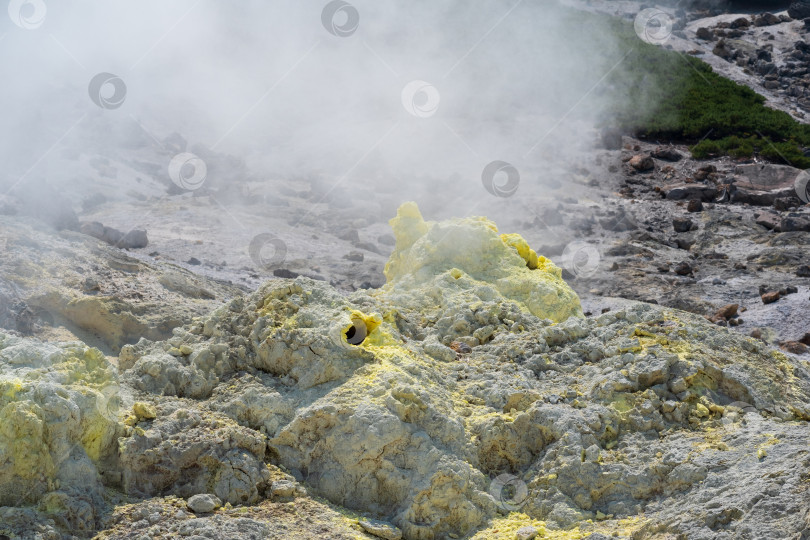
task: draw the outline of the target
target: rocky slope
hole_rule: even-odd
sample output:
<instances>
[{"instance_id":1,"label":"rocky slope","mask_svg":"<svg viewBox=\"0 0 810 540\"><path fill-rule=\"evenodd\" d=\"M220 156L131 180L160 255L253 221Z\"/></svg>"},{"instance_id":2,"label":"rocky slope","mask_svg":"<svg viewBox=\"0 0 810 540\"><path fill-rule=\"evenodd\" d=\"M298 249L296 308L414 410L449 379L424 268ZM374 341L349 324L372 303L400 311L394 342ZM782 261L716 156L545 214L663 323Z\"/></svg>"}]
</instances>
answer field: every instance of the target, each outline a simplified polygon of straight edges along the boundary
<instances>
[{"instance_id":1,"label":"rocky slope","mask_svg":"<svg viewBox=\"0 0 810 540\"><path fill-rule=\"evenodd\" d=\"M541 155L541 183L524 170L518 197L492 198L478 180L444 179L441 198L430 182L381 183L379 189L335 188L326 177L275 178L250 171L242 160L188 144L178 135L156 138L135 121L93 115L47 159L48 174L71 179L65 187L48 185L36 200L0 195L0 538L70 538L288 537L295 538L568 538L810 538L807 317L810 292L809 209L793 188L799 170L750 160L692 160L687 148L625 136L563 164ZM806 104L802 21L704 10L686 12L667 46L701 57L721 73L762 92L772 105L802 119ZM182 190L165 173L172 156L188 149L205 158L209 175L202 189ZM387 222L401 201L414 198L431 220L484 213L513 235L502 236L483 218L426 223L413 206L403 206L391 232ZM592 1L584 8L633 17L640 3ZM124 233L147 230L148 244L122 242ZM283 242L283 253L263 254L268 237ZM582 137L603 145L601 134L588 131Z\"/></svg>"},{"instance_id":2,"label":"rocky slope","mask_svg":"<svg viewBox=\"0 0 810 540\"><path fill-rule=\"evenodd\" d=\"M170 338L172 329L193 317L207 313L223 300L243 293L246 289L224 282L195 275L182 267L143 256L137 252L128 255L125 251L78 232L65 229L58 232L35 219L0 215L0 240L3 254L0 263L0 325L25 335L34 335L46 340L80 339L112 355L117 355L122 345L145 337L156 340Z\"/></svg>"},{"instance_id":3,"label":"rocky slope","mask_svg":"<svg viewBox=\"0 0 810 540\"><path fill-rule=\"evenodd\" d=\"M535 253L520 235L499 233L493 222L480 217L425 223L414 204L406 204L392 221L397 246L386 268L387 284L379 290L342 295L326 284L306 278L273 281L174 331L170 339L123 346L117 368L96 350L79 343L54 345L3 334L0 450L4 457L0 486L2 535L25 538L97 535L101 538L206 536L377 537L406 539L552 537L676 537L805 538L810 532L808 497L810 466L810 364L683 311L636 302L597 317L583 318L579 300L551 261Z\"/></svg>"}]
</instances>

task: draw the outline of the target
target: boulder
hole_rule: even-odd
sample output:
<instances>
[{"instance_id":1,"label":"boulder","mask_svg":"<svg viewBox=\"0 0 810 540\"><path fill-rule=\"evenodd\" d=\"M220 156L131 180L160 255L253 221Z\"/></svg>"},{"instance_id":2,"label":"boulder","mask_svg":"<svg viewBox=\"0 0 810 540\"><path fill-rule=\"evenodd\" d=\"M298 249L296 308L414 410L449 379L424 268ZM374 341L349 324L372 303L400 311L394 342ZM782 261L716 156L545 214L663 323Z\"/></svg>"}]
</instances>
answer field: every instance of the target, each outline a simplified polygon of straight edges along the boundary
<instances>
[{"instance_id":1,"label":"boulder","mask_svg":"<svg viewBox=\"0 0 810 540\"><path fill-rule=\"evenodd\" d=\"M810 232L810 216L789 216L782 219L778 227L778 232L793 232L795 231Z\"/></svg>"},{"instance_id":2,"label":"boulder","mask_svg":"<svg viewBox=\"0 0 810 540\"><path fill-rule=\"evenodd\" d=\"M666 195L666 198L670 200L679 200L694 199L706 202L711 202L717 194L717 188L713 186L699 183L682 183L666 186L662 188Z\"/></svg>"},{"instance_id":3,"label":"boulder","mask_svg":"<svg viewBox=\"0 0 810 540\"><path fill-rule=\"evenodd\" d=\"M658 146L651 152L651 156L657 159L674 162L679 161L683 158L683 155L673 148L666 146Z\"/></svg>"},{"instance_id":4,"label":"boulder","mask_svg":"<svg viewBox=\"0 0 810 540\"><path fill-rule=\"evenodd\" d=\"M791 3L788 9L788 15L795 20L802 20L810 17L810 2L806 1L797 1L792 3Z\"/></svg>"},{"instance_id":5,"label":"boulder","mask_svg":"<svg viewBox=\"0 0 810 540\"><path fill-rule=\"evenodd\" d=\"M761 295L761 299L763 304L767 304L774 303L778 301L780 297L779 291L771 291L765 293Z\"/></svg>"},{"instance_id":6,"label":"boulder","mask_svg":"<svg viewBox=\"0 0 810 540\"><path fill-rule=\"evenodd\" d=\"M777 16L769 12L767 12L755 17L754 21L754 25L758 27L769 26L781 23L781 19Z\"/></svg>"},{"instance_id":7,"label":"boulder","mask_svg":"<svg viewBox=\"0 0 810 540\"><path fill-rule=\"evenodd\" d=\"M710 29L706 27L699 27L696 32L696 37L706 41L710 41L714 39L714 32Z\"/></svg>"},{"instance_id":8,"label":"boulder","mask_svg":"<svg viewBox=\"0 0 810 540\"><path fill-rule=\"evenodd\" d=\"M214 495L205 493L206 494L199 494L191 496L187 502L187 507L195 513L209 513L220 507L222 503L220 499Z\"/></svg>"},{"instance_id":9,"label":"boulder","mask_svg":"<svg viewBox=\"0 0 810 540\"><path fill-rule=\"evenodd\" d=\"M400 540L402 537L402 531L389 523L378 520L369 519L367 520L361 520L359 523L362 528L368 533L376 537L386 540Z\"/></svg>"},{"instance_id":10,"label":"boulder","mask_svg":"<svg viewBox=\"0 0 810 540\"><path fill-rule=\"evenodd\" d=\"M673 219L673 227L676 232L687 232L691 229L693 225L693 221L691 219L683 217L677 217Z\"/></svg>"},{"instance_id":11,"label":"boulder","mask_svg":"<svg viewBox=\"0 0 810 540\"><path fill-rule=\"evenodd\" d=\"M83 222L80 226L80 231L85 234L96 238L103 241L108 244L123 249L134 249L146 247L148 243L147 231L143 230L134 229L124 233L112 227L105 226L99 222Z\"/></svg>"},{"instance_id":12,"label":"boulder","mask_svg":"<svg viewBox=\"0 0 810 540\"><path fill-rule=\"evenodd\" d=\"M642 172L653 170L655 166L653 159L650 156L634 155L629 161L630 166L637 171Z\"/></svg>"},{"instance_id":13,"label":"boulder","mask_svg":"<svg viewBox=\"0 0 810 540\"><path fill-rule=\"evenodd\" d=\"M735 29L746 29L750 26L751 22L747 17L740 17L730 22L730 28Z\"/></svg>"}]
</instances>

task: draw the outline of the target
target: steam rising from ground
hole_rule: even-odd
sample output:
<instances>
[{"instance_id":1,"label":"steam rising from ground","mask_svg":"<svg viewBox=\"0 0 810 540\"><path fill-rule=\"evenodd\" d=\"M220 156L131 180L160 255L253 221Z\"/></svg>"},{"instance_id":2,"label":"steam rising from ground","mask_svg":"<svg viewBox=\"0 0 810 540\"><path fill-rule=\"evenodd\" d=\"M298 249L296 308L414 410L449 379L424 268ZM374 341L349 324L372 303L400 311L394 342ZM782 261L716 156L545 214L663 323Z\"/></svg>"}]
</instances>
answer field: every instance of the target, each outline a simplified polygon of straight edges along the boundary
<instances>
[{"instance_id":1,"label":"steam rising from ground","mask_svg":"<svg viewBox=\"0 0 810 540\"><path fill-rule=\"evenodd\" d=\"M158 140L177 130L190 141L247 158L252 169L267 178L320 174L330 183L342 180L347 188L389 189L430 179L432 189L441 191L441 180L456 172L476 197L490 197L481 186L480 173L491 160L505 160L519 169L525 186L536 183L577 147L593 142L589 129L611 103L600 98L599 80L612 68L616 54L610 36L553 2L502 1L471 4L462 1L383 3L358 0L335 13L335 24L345 26L350 8L360 17L358 27L347 36L332 35L321 21L327 1L247 1L231 4L192 0L179 2L48 2L46 16L36 29L22 29L5 16L0 29L5 56L0 62L4 83L0 93L6 106L1 120L5 186L15 184L22 177L46 177L51 184L67 180L47 164L73 138L100 128L93 123L98 117L120 127L135 119ZM104 72L118 76L126 84L126 96L119 108L102 109L87 97L91 78ZM22 4L23 15L31 15L37 4Z\"/></svg>"}]
</instances>

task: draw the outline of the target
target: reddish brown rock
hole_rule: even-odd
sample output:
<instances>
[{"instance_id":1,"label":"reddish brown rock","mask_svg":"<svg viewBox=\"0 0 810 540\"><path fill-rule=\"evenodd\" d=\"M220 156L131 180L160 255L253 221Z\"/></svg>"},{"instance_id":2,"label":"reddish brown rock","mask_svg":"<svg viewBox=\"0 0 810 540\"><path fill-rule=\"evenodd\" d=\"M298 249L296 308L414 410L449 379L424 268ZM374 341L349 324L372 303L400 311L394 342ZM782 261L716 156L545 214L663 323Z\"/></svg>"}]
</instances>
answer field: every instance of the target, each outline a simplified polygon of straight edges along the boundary
<instances>
[{"instance_id":1,"label":"reddish brown rock","mask_svg":"<svg viewBox=\"0 0 810 540\"><path fill-rule=\"evenodd\" d=\"M701 212L703 209L703 205L701 201L696 199L692 199L694 200L689 200L689 201L687 205L687 211L690 212Z\"/></svg>"},{"instance_id":2,"label":"reddish brown rock","mask_svg":"<svg viewBox=\"0 0 810 540\"><path fill-rule=\"evenodd\" d=\"M780 348L788 352L795 354L804 354L808 352L808 347L803 343L796 341L788 341L780 344Z\"/></svg>"},{"instance_id":3,"label":"reddish brown rock","mask_svg":"<svg viewBox=\"0 0 810 540\"><path fill-rule=\"evenodd\" d=\"M767 292L761 295L762 302L765 304L773 303L779 300L780 296L778 291L770 291L772 292Z\"/></svg>"},{"instance_id":4,"label":"reddish brown rock","mask_svg":"<svg viewBox=\"0 0 810 540\"><path fill-rule=\"evenodd\" d=\"M643 172L644 171L648 171L654 169L654 163L653 159L649 156L636 155L631 158L629 162L630 166L637 171Z\"/></svg>"},{"instance_id":5,"label":"reddish brown rock","mask_svg":"<svg viewBox=\"0 0 810 540\"><path fill-rule=\"evenodd\" d=\"M729 304L724 306L717 311L715 315L722 317L726 319L736 318L739 306L738 304Z\"/></svg>"}]
</instances>

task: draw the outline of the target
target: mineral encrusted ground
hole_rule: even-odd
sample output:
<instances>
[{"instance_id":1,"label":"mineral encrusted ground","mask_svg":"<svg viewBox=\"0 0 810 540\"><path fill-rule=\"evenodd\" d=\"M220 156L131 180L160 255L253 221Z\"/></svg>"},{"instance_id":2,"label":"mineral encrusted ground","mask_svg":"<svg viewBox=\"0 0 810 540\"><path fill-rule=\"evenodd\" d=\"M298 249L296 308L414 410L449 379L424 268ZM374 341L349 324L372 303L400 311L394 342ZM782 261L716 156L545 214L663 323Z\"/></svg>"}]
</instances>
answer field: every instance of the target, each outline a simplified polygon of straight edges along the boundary
<instances>
[{"instance_id":1,"label":"mineral encrusted ground","mask_svg":"<svg viewBox=\"0 0 810 540\"><path fill-rule=\"evenodd\" d=\"M96 350L79 343L54 345L8 335L0 336L0 465L0 534L23 538L101 537L122 538L232 537L373 538L358 522L380 520L379 534L402 534L405 539L460 538L514 538L518 529L529 526L547 537L582 537L595 533L622 537L757 538L805 538L810 526L810 365L689 313L639 302L594 318L582 318L578 300L551 262L536 256L518 236L502 235L484 218L425 223L414 206L405 206L392 224L398 239L385 288L343 295L324 283L304 278L273 281L174 331L170 340L123 346L117 368ZM183 501L197 494L210 495L212 509ZM346 342L363 325L369 334L358 346Z\"/></svg>"}]
</instances>

